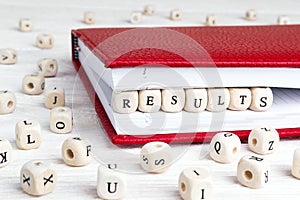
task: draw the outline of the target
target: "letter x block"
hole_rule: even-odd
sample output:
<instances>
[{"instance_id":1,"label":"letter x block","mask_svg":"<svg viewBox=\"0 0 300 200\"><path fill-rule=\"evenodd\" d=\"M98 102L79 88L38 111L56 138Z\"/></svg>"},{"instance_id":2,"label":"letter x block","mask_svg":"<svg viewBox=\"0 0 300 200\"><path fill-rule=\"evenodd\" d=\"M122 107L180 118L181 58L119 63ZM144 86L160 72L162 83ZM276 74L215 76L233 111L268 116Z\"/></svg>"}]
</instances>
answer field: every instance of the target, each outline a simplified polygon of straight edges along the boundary
<instances>
[{"instance_id":1,"label":"letter x block","mask_svg":"<svg viewBox=\"0 0 300 200\"><path fill-rule=\"evenodd\" d=\"M56 173L50 162L38 160L33 160L26 163L25 163L20 172L20 180L21 188L28 194L36 196L44 195L53 191L55 187L57 181L57 177Z\"/></svg>"}]
</instances>

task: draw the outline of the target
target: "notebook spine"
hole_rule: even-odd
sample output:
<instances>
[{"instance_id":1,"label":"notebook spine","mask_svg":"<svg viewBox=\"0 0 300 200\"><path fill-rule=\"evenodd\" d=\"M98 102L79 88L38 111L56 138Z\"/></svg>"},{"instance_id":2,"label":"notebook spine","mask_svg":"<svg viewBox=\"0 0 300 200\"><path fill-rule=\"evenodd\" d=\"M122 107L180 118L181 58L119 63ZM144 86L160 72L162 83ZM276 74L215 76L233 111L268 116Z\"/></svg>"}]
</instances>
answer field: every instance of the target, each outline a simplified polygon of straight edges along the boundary
<instances>
[{"instance_id":1,"label":"notebook spine","mask_svg":"<svg viewBox=\"0 0 300 200\"><path fill-rule=\"evenodd\" d=\"M72 35L72 54L73 60L79 60L79 52L80 48L78 44L78 37L73 34Z\"/></svg>"}]
</instances>

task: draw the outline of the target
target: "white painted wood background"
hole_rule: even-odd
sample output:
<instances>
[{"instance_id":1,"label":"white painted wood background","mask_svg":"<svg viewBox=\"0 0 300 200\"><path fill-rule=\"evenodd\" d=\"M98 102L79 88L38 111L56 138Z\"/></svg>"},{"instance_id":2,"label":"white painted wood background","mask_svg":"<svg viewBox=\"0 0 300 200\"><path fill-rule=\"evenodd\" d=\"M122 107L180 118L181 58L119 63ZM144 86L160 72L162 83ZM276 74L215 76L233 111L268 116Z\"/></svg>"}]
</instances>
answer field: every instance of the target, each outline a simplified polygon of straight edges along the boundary
<instances>
[{"instance_id":1,"label":"white painted wood background","mask_svg":"<svg viewBox=\"0 0 300 200\"><path fill-rule=\"evenodd\" d=\"M284 1L248 1L218 0L208 1L139 1L119 0L115 1L79 0L65 1L53 0L49 1L33 0L25 0L21 1L13 0L8 1L0 0L0 48L15 48L18 52L18 64L10 66L0 65L0 89L14 91L18 99L16 111L12 114L0 116L1 137L8 138L13 147L13 160L10 165L0 169L0 199L28 199L32 198L21 190L19 183L19 172L23 164L31 159L47 159L53 162L58 174L58 183L54 192L40 199L96 199L96 180L97 168L100 163L117 163L120 169L124 174L128 184L126 199L164 199L169 200L180 199L177 190L177 181L179 174L184 168L193 166L209 168L213 176L215 199L298 199L300 194L300 181L292 177L290 172L294 148L300 147L300 139L281 140L279 152L265 157L271 162L270 183L266 188L256 190L243 187L236 180L236 169L237 161L230 164L219 164L211 160L207 155L208 145L173 145L174 151L177 155L175 163L166 173L153 175L144 173L138 164L138 160L140 147L118 147L111 144L98 123L97 118L85 91L78 78L71 62L70 43L70 30L74 28L91 27L82 23L83 11L94 11L96 15L96 27L110 26L134 26L128 22L131 11L141 11L145 4L154 4L158 12L154 16L150 17L143 16L143 22L135 26L152 26L203 25L206 14L217 14L220 25L241 24L275 24L278 15L288 15L293 23L300 23L299 1L288 0ZM32 96L24 95L21 91L22 79L24 75L37 72L37 61L45 57L52 57L57 59L59 63L59 71L56 78L46 78L46 87L59 86L66 88L66 104L74 109L75 128L72 134L60 135L52 133L49 129L49 110L43 106L44 95ZM61 158L61 145L67 137L79 135L90 140L94 147L96 160L86 167L70 167L65 165ZM18 150L15 143L14 127L17 122L26 119L37 119L41 123L42 131L42 144L39 149L26 151ZM41 50L35 47L35 40L38 33L52 33L55 37L55 47L50 50ZM33 23L33 32L23 33L17 30L18 20L21 18L30 18ZM183 11L183 19L178 22L168 20L169 10L177 7ZM251 8L258 10L258 20L254 22L247 22L243 19L244 11ZM249 152L247 145L243 144L240 157Z\"/></svg>"}]
</instances>

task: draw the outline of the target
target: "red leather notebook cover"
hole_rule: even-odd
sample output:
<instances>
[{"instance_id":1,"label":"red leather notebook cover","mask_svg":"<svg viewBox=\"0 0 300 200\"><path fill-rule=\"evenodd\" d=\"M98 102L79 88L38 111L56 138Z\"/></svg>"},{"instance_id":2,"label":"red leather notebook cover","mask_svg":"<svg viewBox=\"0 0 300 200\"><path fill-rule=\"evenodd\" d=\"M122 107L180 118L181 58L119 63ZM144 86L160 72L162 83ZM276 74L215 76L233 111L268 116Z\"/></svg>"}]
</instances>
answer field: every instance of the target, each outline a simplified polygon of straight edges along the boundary
<instances>
[{"instance_id":1,"label":"red leather notebook cover","mask_svg":"<svg viewBox=\"0 0 300 200\"><path fill-rule=\"evenodd\" d=\"M138 66L147 64L164 65L171 67L215 66L220 67L300 67L300 25L282 25L280 26L238 26L216 27L180 27L158 28L107 28L85 29L73 30L72 34L81 39L90 50L108 67L113 68ZM205 55L199 55L199 50L197 44L206 52L209 58Z\"/></svg>"},{"instance_id":2,"label":"red leather notebook cover","mask_svg":"<svg viewBox=\"0 0 300 200\"><path fill-rule=\"evenodd\" d=\"M206 44L207 52L210 53L217 67L300 67L300 38L300 26L294 26L264 26L242 27L217 27L189 28L185 27L172 29L187 33L195 38L200 37L197 33L201 34L204 42L200 45ZM95 53L108 67L120 67L141 65L150 63L167 65L173 67L177 67L201 66L208 63L195 60L192 64L180 56L159 51L155 49L148 54L143 56L144 53L149 51L149 49L142 49L112 59L103 52L103 49L95 49L98 41L100 43L109 37L130 29L120 28L107 29L103 28L101 29L84 29L72 31L72 56L74 65L80 76L91 98L103 127L111 140L115 144L129 145L132 144L144 144L153 141L161 141L169 143L177 143L208 142L217 132L180 133L182 134L175 133L138 136L126 135L118 135L114 129L98 97L95 93L94 89L85 72L81 69L81 64L78 58L78 37L92 50L93 48ZM282 138L300 136L300 128L285 128L277 130ZM238 135L242 140L247 139L250 130L241 130L237 131L231 131ZM167 56L166 60L161 56ZM199 33L196 29L202 30ZM158 62L154 61L158 58Z\"/></svg>"}]
</instances>

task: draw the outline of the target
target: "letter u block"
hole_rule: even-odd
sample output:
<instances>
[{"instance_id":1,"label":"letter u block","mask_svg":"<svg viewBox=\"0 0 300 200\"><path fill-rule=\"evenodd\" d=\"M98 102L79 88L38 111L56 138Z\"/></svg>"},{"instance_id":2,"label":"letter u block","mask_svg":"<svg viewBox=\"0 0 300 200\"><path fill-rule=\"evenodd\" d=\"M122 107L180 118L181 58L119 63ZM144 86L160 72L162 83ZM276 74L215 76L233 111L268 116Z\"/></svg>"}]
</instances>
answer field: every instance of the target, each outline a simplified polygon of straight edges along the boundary
<instances>
[{"instance_id":1,"label":"letter u block","mask_svg":"<svg viewBox=\"0 0 300 200\"><path fill-rule=\"evenodd\" d=\"M199 112L204 111L207 106L208 99L207 98L207 90L205 89L185 89L185 103L184 110L188 112Z\"/></svg>"},{"instance_id":2,"label":"letter u block","mask_svg":"<svg viewBox=\"0 0 300 200\"><path fill-rule=\"evenodd\" d=\"M124 179L121 174L104 166L99 166L98 170L97 187L97 193L100 198L114 200L123 198L126 192L126 183Z\"/></svg>"},{"instance_id":3,"label":"letter u block","mask_svg":"<svg viewBox=\"0 0 300 200\"><path fill-rule=\"evenodd\" d=\"M111 105L112 103L112 108L115 112L120 113L126 113L126 114L135 112L137 110L138 106L138 92L136 91L125 91L121 92L113 92L112 96L112 100Z\"/></svg>"}]
</instances>

